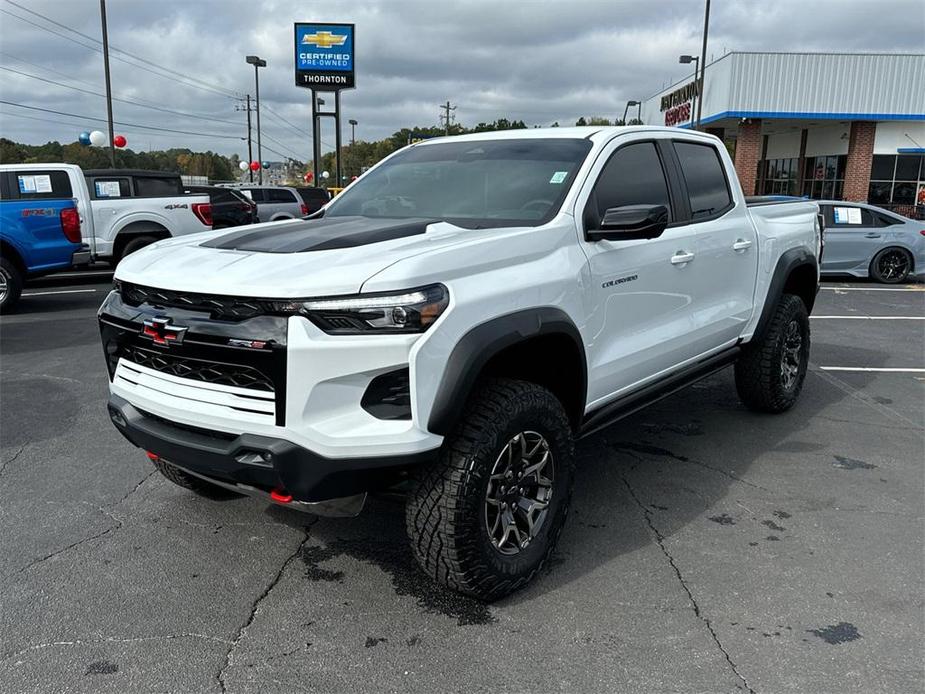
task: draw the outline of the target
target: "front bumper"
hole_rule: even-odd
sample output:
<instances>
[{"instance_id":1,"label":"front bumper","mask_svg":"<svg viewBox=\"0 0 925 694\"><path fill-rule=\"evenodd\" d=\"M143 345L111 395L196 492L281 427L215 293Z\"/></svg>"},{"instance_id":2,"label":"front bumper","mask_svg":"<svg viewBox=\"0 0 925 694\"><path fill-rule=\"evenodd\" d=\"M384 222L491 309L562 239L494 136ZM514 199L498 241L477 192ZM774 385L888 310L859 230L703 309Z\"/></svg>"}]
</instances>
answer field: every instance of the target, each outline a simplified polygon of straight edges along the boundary
<instances>
[{"instance_id":1,"label":"front bumper","mask_svg":"<svg viewBox=\"0 0 925 694\"><path fill-rule=\"evenodd\" d=\"M292 496L297 502L319 502L347 497L387 487L397 482L413 467L431 461L437 451L391 456L360 458L327 458L289 441L272 437L250 434L232 435L183 425L143 411L117 395L111 394L108 405L109 414L115 426L131 443L187 471L224 486L236 485L243 493L280 491Z\"/></svg>"}]
</instances>

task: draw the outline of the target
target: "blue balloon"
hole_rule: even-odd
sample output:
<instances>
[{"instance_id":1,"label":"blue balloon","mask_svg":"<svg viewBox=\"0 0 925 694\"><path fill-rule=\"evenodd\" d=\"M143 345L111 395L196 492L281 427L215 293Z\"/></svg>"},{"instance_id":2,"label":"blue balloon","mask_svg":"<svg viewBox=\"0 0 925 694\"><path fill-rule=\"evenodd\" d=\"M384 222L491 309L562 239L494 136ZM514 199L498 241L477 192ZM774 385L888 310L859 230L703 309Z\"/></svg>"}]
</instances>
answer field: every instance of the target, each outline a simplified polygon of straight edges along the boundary
<instances>
[{"instance_id":1,"label":"blue balloon","mask_svg":"<svg viewBox=\"0 0 925 694\"><path fill-rule=\"evenodd\" d=\"M87 131L85 131L80 133L78 140L81 145L88 146L91 144L90 137L90 133Z\"/></svg>"}]
</instances>

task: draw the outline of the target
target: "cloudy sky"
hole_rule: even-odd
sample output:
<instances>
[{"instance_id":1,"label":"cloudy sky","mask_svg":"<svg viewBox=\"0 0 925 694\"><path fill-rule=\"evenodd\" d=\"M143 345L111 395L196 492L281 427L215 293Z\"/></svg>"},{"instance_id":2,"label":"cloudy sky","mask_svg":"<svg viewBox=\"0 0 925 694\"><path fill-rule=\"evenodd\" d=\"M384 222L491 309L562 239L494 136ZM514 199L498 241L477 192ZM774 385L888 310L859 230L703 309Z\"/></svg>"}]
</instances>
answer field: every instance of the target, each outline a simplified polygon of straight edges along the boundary
<instances>
[{"instance_id":1,"label":"cloudy sky","mask_svg":"<svg viewBox=\"0 0 925 694\"><path fill-rule=\"evenodd\" d=\"M502 117L524 120L528 125L571 124L579 115L621 116L627 99L645 98L688 73L676 60L680 53L700 53L704 0L488 0L325 0L107 0L115 119L133 149L181 147L246 156L244 112L235 111L236 96L253 90L253 70L243 56L256 53L269 62L261 74L262 118L266 159L311 157L309 91L294 87L292 33L293 21L349 22L357 25L357 89L343 93L344 140L349 138L348 118L358 119L357 138L377 140L405 126L437 124L440 103L451 99L458 122L469 125ZM0 0L0 135L22 142L73 141L81 130L105 127L105 108L98 0ZM708 55L715 57L734 50L894 52L925 52L925 2L916 0L713 0ZM326 146L334 142L333 122L322 133ZM163 132L152 128L183 130L186 134ZM12 103L48 110L27 110Z\"/></svg>"}]
</instances>

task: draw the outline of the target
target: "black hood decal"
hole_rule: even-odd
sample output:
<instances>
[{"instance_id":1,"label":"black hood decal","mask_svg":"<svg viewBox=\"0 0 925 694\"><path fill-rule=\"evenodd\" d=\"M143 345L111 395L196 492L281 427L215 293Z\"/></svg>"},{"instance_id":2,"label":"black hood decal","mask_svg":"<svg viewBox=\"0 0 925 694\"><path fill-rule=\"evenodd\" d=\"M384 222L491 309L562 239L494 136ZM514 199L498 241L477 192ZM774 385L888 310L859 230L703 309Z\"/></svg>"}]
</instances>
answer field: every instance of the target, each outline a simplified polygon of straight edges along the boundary
<instances>
[{"instance_id":1,"label":"black hood decal","mask_svg":"<svg viewBox=\"0 0 925 694\"><path fill-rule=\"evenodd\" d=\"M305 220L297 224L282 224L257 230L241 229L203 243L201 247L274 253L291 253L328 250L361 246L425 233L427 225L435 221L424 219L388 219L357 216L345 216Z\"/></svg>"}]
</instances>

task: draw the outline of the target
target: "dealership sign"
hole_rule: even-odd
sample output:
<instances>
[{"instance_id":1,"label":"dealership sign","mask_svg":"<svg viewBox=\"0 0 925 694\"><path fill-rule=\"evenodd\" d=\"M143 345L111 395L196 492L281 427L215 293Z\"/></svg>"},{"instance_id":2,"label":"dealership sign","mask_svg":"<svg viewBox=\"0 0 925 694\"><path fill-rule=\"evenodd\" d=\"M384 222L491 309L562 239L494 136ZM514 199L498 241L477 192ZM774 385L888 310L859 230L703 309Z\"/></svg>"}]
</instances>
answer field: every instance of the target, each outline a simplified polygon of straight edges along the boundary
<instances>
[{"instance_id":1,"label":"dealership sign","mask_svg":"<svg viewBox=\"0 0 925 694\"><path fill-rule=\"evenodd\" d=\"M354 38L355 24L334 24L296 23L294 27L295 47L295 81L297 86L326 91L353 88L355 84Z\"/></svg>"},{"instance_id":2,"label":"dealership sign","mask_svg":"<svg viewBox=\"0 0 925 694\"><path fill-rule=\"evenodd\" d=\"M664 112L691 100L700 95L699 81L695 80L662 97L660 110Z\"/></svg>"}]
</instances>

